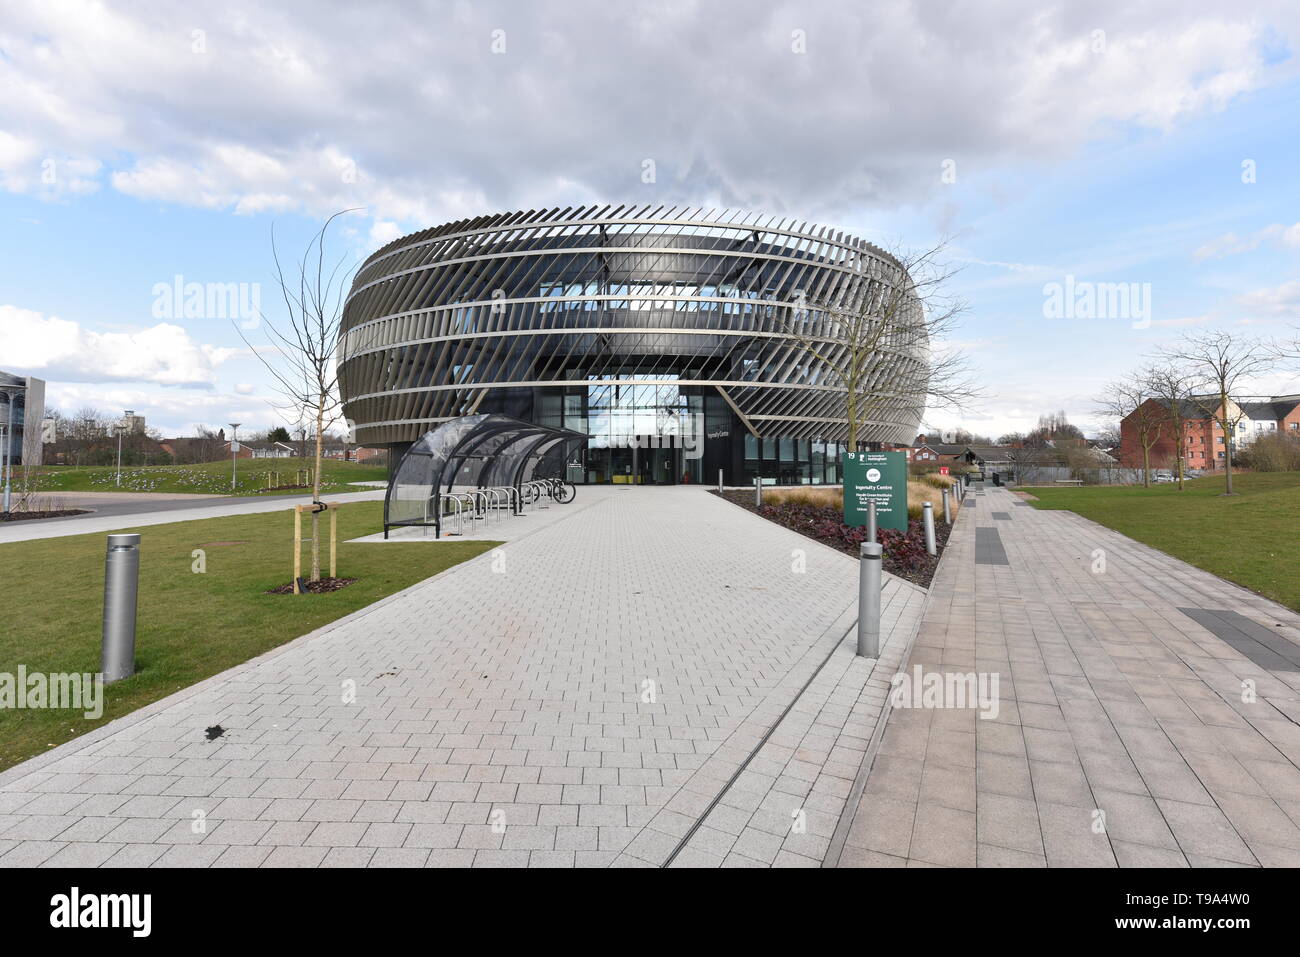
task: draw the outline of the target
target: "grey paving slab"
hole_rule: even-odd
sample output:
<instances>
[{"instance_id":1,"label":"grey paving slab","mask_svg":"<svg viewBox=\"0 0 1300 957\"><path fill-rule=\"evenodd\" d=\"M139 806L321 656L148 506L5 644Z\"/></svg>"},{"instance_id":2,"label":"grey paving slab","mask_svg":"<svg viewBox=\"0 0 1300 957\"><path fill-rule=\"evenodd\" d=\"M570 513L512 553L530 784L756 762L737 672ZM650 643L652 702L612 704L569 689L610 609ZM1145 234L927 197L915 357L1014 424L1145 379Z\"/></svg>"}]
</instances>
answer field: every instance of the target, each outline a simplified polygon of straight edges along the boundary
<instances>
[{"instance_id":1,"label":"grey paving slab","mask_svg":"<svg viewBox=\"0 0 1300 957\"><path fill-rule=\"evenodd\" d=\"M1247 618L1230 609L1179 608L1179 610L1253 662L1264 668L1274 670L1300 671L1300 647L1278 636Z\"/></svg>"},{"instance_id":2,"label":"grey paving slab","mask_svg":"<svg viewBox=\"0 0 1300 957\"><path fill-rule=\"evenodd\" d=\"M945 681L981 674L999 677L996 716L940 696L938 706L893 707L886 717L884 737L850 820L841 866L965 863L988 866L1295 866L1300 857L1300 614L1068 512L1030 510L1005 489L988 489L989 511L962 510L926 603L908 666ZM1009 522L992 509L1024 508ZM974 731L974 761L962 735ZM961 814L973 814L973 834Z\"/></svg>"},{"instance_id":3,"label":"grey paving slab","mask_svg":"<svg viewBox=\"0 0 1300 957\"><path fill-rule=\"evenodd\" d=\"M994 527L981 525L976 528L975 559L977 564L1004 565L1010 564L998 530Z\"/></svg>"}]
</instances>

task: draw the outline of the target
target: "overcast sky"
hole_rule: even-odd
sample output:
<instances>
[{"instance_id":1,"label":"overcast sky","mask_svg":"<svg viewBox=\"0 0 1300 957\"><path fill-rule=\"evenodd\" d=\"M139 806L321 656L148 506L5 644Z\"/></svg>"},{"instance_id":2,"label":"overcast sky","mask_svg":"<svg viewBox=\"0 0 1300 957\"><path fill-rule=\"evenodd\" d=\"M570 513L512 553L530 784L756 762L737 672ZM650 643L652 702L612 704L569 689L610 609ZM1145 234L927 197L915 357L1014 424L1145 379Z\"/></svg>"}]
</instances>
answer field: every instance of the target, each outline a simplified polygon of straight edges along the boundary
<instances>
[{"instance_id":1,"label":"overcast sky","mask_svg":"<svg viewBox=\"0 0 1300 957\"><path fill-rule=\"evenodd\" d=\"M1294 50L1300 34L1300 4L1292 2L872 2L518 2L514 3L118 2L5 1L0 26L0 369L49 379L48 402L68 412L89 403L114 414L131 407L168 434L233 420L263 427L276 423L269 380L226 318L190 314L164 287L232 283L274 317L271 224L283 250L297 251L330 212L358 206L338 234L338 251L357 258L401 234L463 216L520 208L593 203L680 203L761 211L837 225L888 247L921 247L947 235L970 311L958 339L987 383L988 398L962 415L935 411L927 423L1000 435L1059 408L1088 427L1100 386L1185 329L1222 327L1273 335L1300 323L1300 82ZM1130 314L1093 316L1052 312L1052 290L1115 282L1133 293ZM1300 392L1300 369L1257 383L1260 390Z\"/></svg>"}]
</instances>

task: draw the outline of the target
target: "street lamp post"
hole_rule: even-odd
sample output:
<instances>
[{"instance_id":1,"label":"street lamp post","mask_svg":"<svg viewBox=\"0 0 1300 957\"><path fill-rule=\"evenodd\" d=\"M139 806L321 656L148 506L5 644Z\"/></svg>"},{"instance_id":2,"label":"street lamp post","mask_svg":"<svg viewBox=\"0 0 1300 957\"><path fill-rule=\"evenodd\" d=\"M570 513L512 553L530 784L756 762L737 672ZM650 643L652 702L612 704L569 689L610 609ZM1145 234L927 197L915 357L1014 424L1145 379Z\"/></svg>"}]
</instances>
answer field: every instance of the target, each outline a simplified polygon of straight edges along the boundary
<instances>
[{"instance_id":1,"label":"street lamp post","mask_svg":"<svg viewBox=\"0 0 1300 957\"><path fill-rule=\"evenodd\" d=\"M237 455L238 453L237 430L241 423L230 423L232 431L231 445L232 451L232 493L236 492L237 472Z\"/></svg>"},{"instance_id":2,"label":"street lamp post","mask_svg":"<svg viewBox=\"0 0 1300 957\"><path fill-rule=\"evenodd\" d=\"M133 420L134 414L134 410L125 410L123 420L117 424L116 430L118 439L117 458L117 467L116 483L120 488L121 482L121 467L122 437L129 427L129 423Z\"/></svg>"}]
</instances>

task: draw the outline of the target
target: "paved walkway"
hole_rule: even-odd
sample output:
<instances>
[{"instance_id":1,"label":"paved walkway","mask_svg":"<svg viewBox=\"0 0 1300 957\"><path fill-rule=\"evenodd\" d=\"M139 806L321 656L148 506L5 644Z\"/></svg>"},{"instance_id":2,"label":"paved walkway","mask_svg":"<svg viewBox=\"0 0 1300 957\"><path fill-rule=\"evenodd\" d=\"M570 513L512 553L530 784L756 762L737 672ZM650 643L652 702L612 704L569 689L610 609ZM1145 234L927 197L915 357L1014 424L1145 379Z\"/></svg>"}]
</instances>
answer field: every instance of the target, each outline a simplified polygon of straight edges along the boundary
<instances>
[{"instance_id":1,"label":"paved walkway","mask_svg":"<svg viewBox=\"0 0 1300 957\"><path fill-rule=\"evenodd\" d=\"M884 593L886 642L880 664L852 655L857 562L697 489L583 489L567 516L335 624L0 775L0 867L41 865L242 866L492 866L819 865L870 747L888 686L914 635L924 592L890 577ZM209 742L203 730L219 723L226 733Z\"/></svg>"},{"instance_id":2,"label":"paved walkway","mask_svg":"<svg viewBox=\"0 0 1300 957\"><path fill-rule=\"evenodd\" d=\"M234 515L272 512L311 502L311 496L282 495L230 497L210 495L194 496L179 496L168 493L85 493L86 507L94 508L95 512L62 518L25 520L0 524L0 543L45 539ZM325 493L323 500L333 502L352 502L384 499L385 491L381 489L346 493ZM69 507L76 507L82 493L67 493Z\"/></svg>"},{"instance_id":3,"label":"paved walkway","mask_svg":"<svg viewBox=\"0 0 1300 957\"><path fill-rule=\"evenodd\" d=\"M1066 511L1037 511L1002 489L989 489L962 512L934 585L909 666L946 675L975 672L1000 674L1000 707L996 718L980 719L975 708L894 708L839 862L842 866L1229 866L1300 866L1300 615Z\"/></svg>"}]
</instances>

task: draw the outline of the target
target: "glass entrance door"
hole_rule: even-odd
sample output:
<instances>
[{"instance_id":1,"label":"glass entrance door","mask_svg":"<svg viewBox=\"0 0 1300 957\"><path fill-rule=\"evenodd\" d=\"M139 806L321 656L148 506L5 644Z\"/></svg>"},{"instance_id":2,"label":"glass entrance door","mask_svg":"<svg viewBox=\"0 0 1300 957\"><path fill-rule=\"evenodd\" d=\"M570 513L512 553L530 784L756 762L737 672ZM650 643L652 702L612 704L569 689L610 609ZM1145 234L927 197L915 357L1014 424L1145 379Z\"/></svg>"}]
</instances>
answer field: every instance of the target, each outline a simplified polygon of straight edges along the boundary
<instances>
[{"instance_id":1,"label":"glass entrance door","mask_svg":"<svg viewBox=\"0 0 1300 957\"><path fill-rule=\"evenodd\" d=\"M696 434L701 431L702 399L698 394L685 394L676 386L676 373L627 373L589 377L585 405L582 396L564 395L563 426L587 433L590 437L585 457L585 481L592 483L635 484L675 484L682 481L698 481L698 460L684 461L683 436L702 441ZM552 418L558 419L560 407L558 395L550 404ZM554 398L543 394L542 401Z\"/></svg>"},{"instance_id":2,"label":"glass entrance door","mask_svg":"<svg viewBox=\"0 0 1300 957\"><path fill-rule=\"evenodd\" d=\"M655 448L620 446L588 449L588 480L624 484L653 485L675 484L680 480L679 465L680 450L676 448Z\"/></svg>"},{"instance_id":3,"label":"glass entrance door","mask_svg":"<svg viewBox=\"0 0 1300 957\"><path fill-rule=\"evenodd\" d=\"M676 459L678 450L674 448L664 448L662 449L645 449L639 450L646 461L643 482L647 484L675 484L677 480Z\"/></svg>"}]
</instances>

